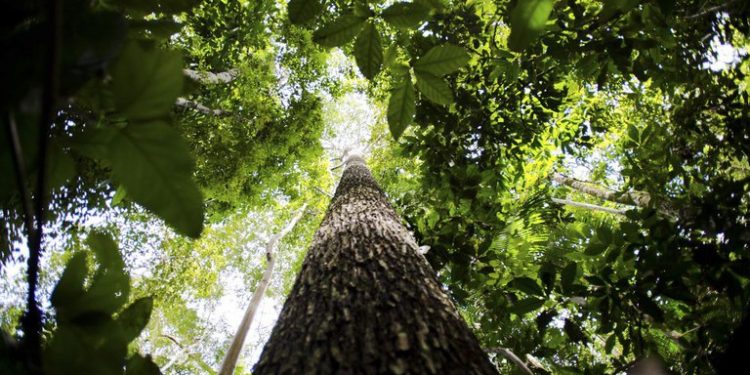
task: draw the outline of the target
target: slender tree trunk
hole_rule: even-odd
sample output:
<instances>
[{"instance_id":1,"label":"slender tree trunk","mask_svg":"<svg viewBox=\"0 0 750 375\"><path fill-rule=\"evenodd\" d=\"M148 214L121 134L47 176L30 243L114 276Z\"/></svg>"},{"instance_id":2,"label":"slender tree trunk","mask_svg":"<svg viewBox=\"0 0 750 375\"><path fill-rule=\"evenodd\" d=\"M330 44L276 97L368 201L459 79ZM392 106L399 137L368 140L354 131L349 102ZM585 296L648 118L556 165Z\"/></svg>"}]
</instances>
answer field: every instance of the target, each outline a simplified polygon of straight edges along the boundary
<instances>
[{"instance_id":1,"label":"slender tree trunk","mask_svg":"<svg viewBox=\"0 0 750 375\"><path fill-rule=\"evenodd\" d=\"M219 375L229 375L233 374L235 368L247 334L249 330L255 314L272 278L275 261L273 253L279 241L294 228L303 215L308 204L304 204L286 226L269 240L266 246L266 251L267 263L266 268L256 290L253 295L228 351L222 364Z\"/></svg>"},{"instance_id":2,"label":"slender tree trunk","mask_svg":"<svg viewBox=\"0 0 750 375\"><path fill-rule=\"evenodd\" d=\"M253 373L262 374L495 374L496 370L442 288L435 274L424 257L418 253L418 246L373 179L362 158L353 155L346 162L345 170L325 218L317 232L291 292Z\"/></svg>"}]
</instances>

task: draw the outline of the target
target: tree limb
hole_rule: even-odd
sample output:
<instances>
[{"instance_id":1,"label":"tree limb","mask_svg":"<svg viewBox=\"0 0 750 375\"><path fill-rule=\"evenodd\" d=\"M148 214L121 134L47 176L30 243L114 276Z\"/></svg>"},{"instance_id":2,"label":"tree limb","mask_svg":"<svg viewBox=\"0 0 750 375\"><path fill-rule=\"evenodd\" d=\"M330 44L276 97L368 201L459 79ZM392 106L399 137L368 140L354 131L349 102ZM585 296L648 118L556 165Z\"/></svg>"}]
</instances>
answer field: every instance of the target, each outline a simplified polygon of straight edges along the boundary
<instances>
[{"instance_id":1,"label":"tree limb","mask_svg":"<svg viewBox=\"0 0 750 375\"><path fill-rule=\"evenodd\" d=\"M192 109L204 114L209 115L220 116L224 116L229 113L219 109L213 109L206 106L198 102L193 101L182 97L178 97L175 105L179 107Z\"/></svg>"},{"instance_id":2,"label":"tree limb","mask_svg":"<svg viewBox=\"0 0 750 375\"><path fill-rule=\"evenodd\" d=\"M267 263L266 268L259 284L253 295L224 360L219 371L219 375L232 375L236 366L237 361L253 319L272 277L275 261L273 252L280 240L293 229L304 214L307 204L306 202L296 213L295 215L282 230L271 238L266 245L266 251Z\"/></svg>"},{"instance_id":3,"label":"tree limb","mask_svg":"<svg viewBox=\"0 0 750 375\"><path fill-rule=\"evenodd\" d=\"M239 69L234 68L227 71L217 73L193 70L191 69L184 69L183 74L193 80L202 84L210 84L229 83L236 79L239 75Z\"/></svg>"},{"instance_id":4,"label":"tree limb","mask_svg":"<svg viewBox=\"0 0 750 375\"><path fill-rule=\"evenodd\" d=\"M534 375L527 365L517 356L513 352L506 348L499 347L495 348L486 348L484 352L490 353L499 354L512 362L518 367L525 373L529 375Z\"/></svg>"},{"instance_id":5,"label":"tree limb","mask_svg":"<svg viewBox=\"0 0 750 375\"><path fill-rule=\"evenodd\" d=\"M574 201L566 199L552 198L553 202L558 204L567 205L588 209L601 211L613 214L621 215L625 215L626 210L611 208L592 204Z\"/></svg>"}]
</instances>

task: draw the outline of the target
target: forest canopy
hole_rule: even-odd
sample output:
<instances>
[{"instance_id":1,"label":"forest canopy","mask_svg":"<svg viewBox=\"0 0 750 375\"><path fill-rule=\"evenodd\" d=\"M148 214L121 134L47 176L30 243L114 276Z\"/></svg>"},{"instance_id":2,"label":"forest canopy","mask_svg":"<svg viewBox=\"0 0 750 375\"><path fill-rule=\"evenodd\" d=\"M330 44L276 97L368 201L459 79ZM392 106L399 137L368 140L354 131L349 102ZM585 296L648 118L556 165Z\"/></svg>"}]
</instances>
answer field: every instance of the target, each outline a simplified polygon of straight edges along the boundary
<instances>
[{"instance_id":1,"label":"forest canopy","mask_svg":"<svg viewBox=\"0 0 750 375\"><path fill-rule=\"evenodd\" d=\"M6 2L0 16L0 126L0 368L19 374L217 374L254 290L264 297L234 373L251 374L322 222L332 210L348 154L359 153L463 319L497 372L533 374L690 374L729 373L743 363L750 344L750 38L750 5L745 1L631 0L423 0L403 1L331 0L51 0Z\"/></svg>"}]
</instances>

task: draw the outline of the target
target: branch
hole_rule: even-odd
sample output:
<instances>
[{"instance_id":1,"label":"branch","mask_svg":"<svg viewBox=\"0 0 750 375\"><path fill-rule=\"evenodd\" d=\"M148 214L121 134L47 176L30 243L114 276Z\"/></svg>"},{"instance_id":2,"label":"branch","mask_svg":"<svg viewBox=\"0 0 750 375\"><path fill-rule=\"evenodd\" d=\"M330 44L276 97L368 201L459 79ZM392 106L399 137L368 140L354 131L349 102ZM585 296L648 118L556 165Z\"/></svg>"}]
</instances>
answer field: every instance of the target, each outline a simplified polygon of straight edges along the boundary
<instances>
[{"instance_id":1,"label":"branch","mask_svg":"<svg viewBox=\"0 0 750 375\"><path fill-rule=\"evenodd\" d=\"M179 97L176 101L175 105L179 107L191 109L196 110L196 111L207 115L222 116L228 115L229 113L219 109L213 109L206 106L198 102L193 101L185 98Z\"/></svg>"},{"instance_id":2,"label":"branch","mask_svg":"<svg viewBox=\"0 0 750 375\"><path fill-rule=\"evenodd\" d=\"M193 80L203 84L208 84L229 83L236 79L239 75L239 70L235 68L226 71L217 73L200 71L188 69L183 70L184 75L188 77Z\"/></svg>"},{"instance_id":3,"label":"branch","mask_svg":"<svg viewBox=\"0 0 750 375\"><path fill-rule=\"evenodd\" d=\"M650 194L643 192L627 192L621 193L602 186L587 181L583 181L563 175L559 173L555 173L551 175L551 179L559 184L567 186L578 191L601 199L613 202L618 203L643 207L647 206L651 199Z\"/></svg>"},{"instance_id":4,"label":"branch","mask_svg":"<svg viewBox=\"0 0 750 375\"><path fill-rule=\"evenodd\" d=\"M702 17L708 15L713 14L716 12L724 9L735 2L737 1L735 0L729 0L722 4L717 5L704 10L696 14L690 15L688 15L684 18L689 19L694 19Z\"/></svg>"},{"instance_id":5,"label":"branch","mask_svg":"<svg viewBox=\"0 0 750 375\"><path fill-rule=\"evenodd\" d=\"M501 355L512 362L517 366L525 373L529 375L534 375L533 373L525 363L511 351L506 348L496 347L498 348L486 348L485 351L487 353L492 353Z\"/></svg>"},{"instance_id":6,"label":"branch","mask_svg":"<svg viewBox=\"0 0 750 375\"><path fill-rule=\"evenodd\" d=\"M558 173L554 173L549 177L554 181L559 184L567 186L579 192L593 196L600 199L612 202L644 208L649 207L652 198L648 192L639 191L623 192L618 192L603 186L595 184L591 182L578 180ZM657 202L657 209L660 214L675 219L679 218L679 212L666 202Z\"/></svg>"},{"instance_id":7,"label":"branch","mask_svg":"<svg viewBox=\"0 0 750 375\"><path fill-rule=\"evenodd\" d=\"M21 194L21 200L27 233L27 238L32 238L34 231L34 215L31 198L31 193L26 178L27 174L19 137L16 121L12 113L8 114L7 132L11 147L11 154L16 182Z\"/></svg>"},{"instance_id":8,"label":"branch","mask_svg":"<svg viewBox=\"0 0 750 375\"><path fill-rule=\"evenodd\" d=\"M273 252L279 241L292 230L304 214L307 207L307 203L305 203L281 231L270 239L266 245L266 251L267 263L266 268L259 284L253 295L224 360L219 371L219 375L232 375L235 368L246 337L256 312L272 278L273 269L275 262Z\"/></svg>"},{"instance_id":9,"label":"branch","mask_svg":"<svg viewBox=\"0 0 750 375\"><path fill-rule=\"evenodd\" d=\"M558 204L567 205L588 209L601 211L613 214L621 215L625 215L626 210L618 209L611 208L592 204L574 201L566 199L552 198L553 202Z\"/></svg>"}]
</instances>

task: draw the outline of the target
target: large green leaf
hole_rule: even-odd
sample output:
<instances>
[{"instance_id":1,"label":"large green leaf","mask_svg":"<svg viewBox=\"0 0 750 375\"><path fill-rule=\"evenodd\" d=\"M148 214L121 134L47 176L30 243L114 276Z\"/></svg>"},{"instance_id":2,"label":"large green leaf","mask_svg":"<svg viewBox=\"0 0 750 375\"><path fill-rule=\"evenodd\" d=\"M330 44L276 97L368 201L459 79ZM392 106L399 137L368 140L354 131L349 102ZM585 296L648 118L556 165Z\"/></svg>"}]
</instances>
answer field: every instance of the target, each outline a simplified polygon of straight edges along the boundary
<instances>
[{"instance_id":1,"label":"large green leaf","mask_svg":"<svg viewBox=\"0 0 750 375\"><path fill-rule=\"evenodd\" d=\"M144 297L135 301L119 314L117 321L121 328L125 339L129 342L135 339L145 327L149 320L153 305L153 299L150 297Z\"/></svg>"},{"instance_id":2,"label":"large green leaf","mask_svg":"<svg viewBox=\"0 0 750 375\"><path fill-rule=\"evenodd\" d=\"M357 37L354 47L354 53L357 64L362 74L369 79L373 79L380 71L383 60L383 51L379 33L376 27L372 22L368 22L364 27Z\"/></svg>"},{"instance_id":3,"label":"large green leaf","mask_svg":"<svg viewBox=\"0 0 750 375\"><path fill-rule=\"evenodd\" d=\"M163 118L169 114L182 90L183 85L182 58L178 52L161 50L153 44L132 41L128 43L123 49L120 57L111 70L112 82L112 91L114 95L115 108L132 122Z\"/></svg>"},{"instance_id":4,"label":"large green leaf","mask_svg":"<svg viewBox=\"0 0 750 375\"><path fill-rule=\"evenodd\" d=\"M446 82L441 78L428 73L417 71L416 74L417 81L416 82L416 86L421 93L428 99L435 103L442 105L450 105L453 101L452 91Z\"/></svg>"},{"instance_id":5,"label":"large green leaf","mask_svg":"<svg viewBox=\"0 0 750 375\"><path fill-rule=\"evenodd\" d=\"M86 258L86 254L80 252L73 255L67 264L51 295L50 300L51 304L57 311L58 319L65 317L65 310L66 304L76 300L82 296L84 292L84 283L88 272Z\"/></svg>"},{"instance_id":6,"label":"large green leaf","mask_svg":"<svg viewBox=\"0 0 750 375\"><path fill-rule=\"evenodd\" d=\"M528 277L518 277L511 281L512 286L521 291L525 293L530 295L543 296L544 293L540 285L534 280Z\"/></svg>"},{"instance_id":7,"label":"large green leaf","mask_svg":"<svg viewBox=\"0 0 750 375\"><path fill-rule=\"evenodd\" d=\"M510 22L511 32L508 41L508 46L511 50L519 52L524 50L528 45L542 33L546 24L553 7L553 0L520 0L510 14Z\"/></svg>"},{"instance_id":8,"label":"large green leaf","mask_svg":"<svg viewBox=\"0 0 750 375\"><path fill-rule=\"evenodd\" d=\"M303 24L315 18L321 11L323 7L321 0L291 0L288 4L288 13L291 23L296 24Z\"/></svg>"},{"instance_id":9,"label":"large green leaf","mask_svg":"<svg viewBox=\"0 0 750 375\"><path fill-rule=\"evenodd\" d=\"M125 375L160 375L161 373L159 368L153 361L150 356L143 357L139 354L135 354L127 360Z\"/></svg>"},{"instance_id":10,"label":"large green leaf","mask_svg":"<svg viewBox=\"0 0 750 375\"><path fill-rule=\"evenodd\" d=\"M109 155L113 177L125 187L130 198L163 219L180 233L193 237L198 237L202 231L203 221L203 207L201 193L191 177L194 164L187 146L176 131L161 120L142 124L131 124L117 131L111 142Z\"/></svg>"},{"instance_id":11,"label":"large green leaf","mask_svg":"<svg viewBox=\"0 0 750 375\"><path fill-rule=\"evenodd\" d=\"M382 12L381 17L387 22L395 27L407 29L408 28L415 28L430 17L430 9L422 4L414 3L399 2L391 5Z\"/></svg>"},{"instance_id":12,"label":"large green leaf","mask_svg":"<svg viewBox=\"0 0 750 375\"><path fill-rule=\"evenodd\" d=\"M395 140L402 136L404 130L412 123L415 113L415 96L414 87L408 74L406 74L391 90L391 95L389 101L387 112L387 117L390 131Z\"/></svg>"},{"instance_id":13,"label":"large green leaf","mask_svg":"<svg viewBox=\"0 0 750 375\"><path fill-rule=\"evenodd\" d=\"M334 21L316 30L313 34L313 40L320 45L327 47L336 47L347 43L357 36L365 22L367 18L351 14L345 14Z\"/></svg>"},{"instance_id":14,"label":"large green leaf","mask_svg":"<svg viewBox=\"0 0 750 375\"><path fill-rule=\"evenodd\" d=\"M460 47L450 44L445 45L437 46L431 49L415 63L414 67L415 71L432 74L438 76L452 73L469 62L470 57L466 50Z\"/></svg>"}]
</instances>

